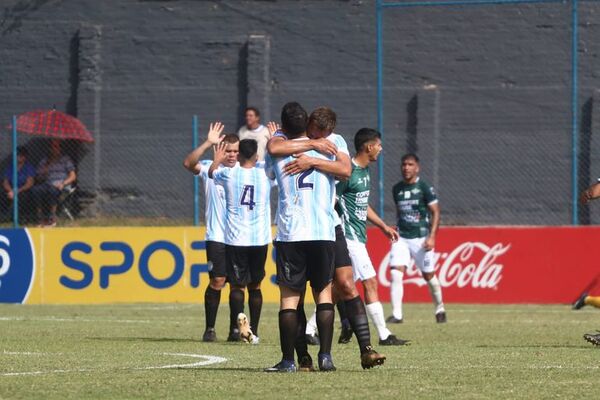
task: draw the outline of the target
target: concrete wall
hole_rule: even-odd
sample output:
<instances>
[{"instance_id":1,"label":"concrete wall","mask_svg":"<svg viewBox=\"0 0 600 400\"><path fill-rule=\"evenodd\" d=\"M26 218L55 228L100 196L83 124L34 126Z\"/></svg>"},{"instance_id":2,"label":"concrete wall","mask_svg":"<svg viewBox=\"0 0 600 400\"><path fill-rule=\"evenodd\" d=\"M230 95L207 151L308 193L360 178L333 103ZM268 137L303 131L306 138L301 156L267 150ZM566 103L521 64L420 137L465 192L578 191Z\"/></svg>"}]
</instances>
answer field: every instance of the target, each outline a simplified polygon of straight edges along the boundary
<instances>
[{"instance_id":1,"label":"concrete wall","mask_svg":"<svg viewBox=\"0 0 600 400\"><path fill-rule=\"evenodd\" d=\"M180 164L191 145L191 115L198 114L202 136L211 120L223 120L228 131L238 130L245 106L259 106L265 119L277 118L281 105L290 100L300 101L308 110L326 104L338 112L338 132L344 135L352 148L352 136L362 126L376 126L375 9L373 1L343 0L302 1L181 1L5 0L0 25L0 121L9 121L11 114L54 105L80 117L93 132L96 139L79 164L81 191L96 196L88 212L103 215L145 215L192 220L192 179ZM384 184L386 220L393 221L392 186L399 178L399 155L410 150L422 155L422 176L438 187L446 223L475 224L565 224L570 222L571 151L570 102L570 5L564 4L389 9L384 16L385 84ZM582 184L600 174L600 144L595 136L600 122L598 110L600 58L600 2L580 3L579 97L583 136L581 174ZM600 221L600 214L583 211L583 221ZM9 149L5 129L0 146L1 155ZM372 204L377 205L378 189L374 186ZM374 165L373 182L379 177Z\"/></svg>"}]
</instances>

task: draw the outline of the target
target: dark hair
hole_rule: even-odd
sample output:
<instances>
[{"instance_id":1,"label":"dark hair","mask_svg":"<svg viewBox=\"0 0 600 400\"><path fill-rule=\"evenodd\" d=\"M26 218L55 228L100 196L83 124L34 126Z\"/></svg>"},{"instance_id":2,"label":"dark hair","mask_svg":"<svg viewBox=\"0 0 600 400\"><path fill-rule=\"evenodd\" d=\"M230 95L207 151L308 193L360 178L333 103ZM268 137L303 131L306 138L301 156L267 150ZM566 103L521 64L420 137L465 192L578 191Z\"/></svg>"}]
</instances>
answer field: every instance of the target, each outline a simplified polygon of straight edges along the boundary
<instances>
[{"instance_id":1,"label":"dark hair","mask_svg":"<svg viewBox=\"0 0 600 400\"><path fill-rule=\"evenodd\" d=\"M360 152L366 143L381 138L381 134L377 130L369 128L361 128L355 135L354 139L354 143L356 152Z\"/></svg>"},{"instance_id":2,"label":"dark hair","mask_svg":"<svg viewBox=\"0 0 600 400\"><path fill-rule=\"evenodd\" d=\"M317 107L310 115L309 120L309 124L311 123L315 124L318 129L325 130L331 132L335 129L336 123L336 114L331 108L327 107Z\"/></svg>"},{"instance_id":3,"label":"dark hair","mask_svg":"<svg viewBox=\"0 0 600 400\"><path fill-rule=\"evenodd\" d=\"M251 158L257 153L258 145L256 140L252 139L244 139L239 142L239 153L242 158L246 160L250 159Z\"/></svg>"},{"instance_id":4,"label":"dark hair","mask_svg":"<svg viewBox=\"0 0 600 400\"><path fill-rule=\"evenodd\" d=\"M402 163L407 160L412 159L417 163L421 162L420 161L419 158L416 154L412 153L408 153L404 155L403 155L401 159L401 161Z\"/></svg>"},{"instance_id":5,"label":"dark hair","mask_svg":"<svg viewBox=\"0 0 600 400\"><path fill-rule=\"evenodd\" d=\"M26 147L24 146L18 146L16 150L17 156L21 156L28 157L29 153Z\"/></svg>"},{"instance_id":6,"label":"dark hair","mask_svg":"<svg viewBox=\"0 0 600 400\"><path fill-rule=\"evenodd\" d=\"M307 121L308 117L306 112L300 104L296 102L287 102L283 107L281 112L281 116L282 128L289 136L296 136L306 131Z\"/></svg>"},{"instance_id":7,"label":"dark hair","mask_svg":"<svg viewBox=\"0 0 600 400\"><path fill-rule=\"evenodd\" d=\"M235 134L225 134L223 137L222 141L226 143L233 144L239 142L239 137Z\"/></svg>"},{"instance_id":8,"label":"dark hair","mask_svg":"<svg viewBox=\"0 0 600 400\"><path fill-rule=\"evenodd\" d=\"M255 107L247 107L244 111L244 115L249 111L253 111L257 117L260 117L260 111Z\"/></svg>"}]
</instances>

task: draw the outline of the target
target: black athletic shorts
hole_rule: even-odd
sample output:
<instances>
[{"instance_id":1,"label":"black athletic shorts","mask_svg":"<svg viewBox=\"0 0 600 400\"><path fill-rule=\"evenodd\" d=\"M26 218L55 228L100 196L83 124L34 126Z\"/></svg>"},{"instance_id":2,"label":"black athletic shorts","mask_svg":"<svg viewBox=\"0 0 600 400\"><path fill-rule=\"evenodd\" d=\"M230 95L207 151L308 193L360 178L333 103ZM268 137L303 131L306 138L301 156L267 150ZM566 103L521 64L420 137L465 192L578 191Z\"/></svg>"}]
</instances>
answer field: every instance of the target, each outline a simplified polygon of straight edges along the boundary
<instances>
[{"instance_id":1,"label":"black athletic shorts","mask_svg":"<svg viewBox=\"0 0 600 400\"><path fill-rule=\"evenodd\" d=\"M227 277L226 262L226 253L225 244L223 243L212 241L206 241L206 249L208 265L209 275L210 279L217 277Z\"/></svg>"},{"instance_id":2,"label":"black athletic shorts","mask_svg":"<svg viewBox=\"0 0 600 400\"><path fill-rule=\"evenodd\" d=\"M299 242L274 242L276 249L277 280L278 284L301 292L305 291L308 280L314 290L320 291L333 280L334 264L335 242L331 241L301 241Z\"/></svg>"},{"instance_id":3,"label":"black athletic shorts","mask_svg":"<svg viewBox=\"0 0 600 400\"><path fill-rule=\"evenodd\" d=\"M351 258L350 258L344 233L341 225L337 225L335 228L336 239L335 242L335 259L334 264L336 268L352 266Z\"/></svg>"},{"instance_id":4,"label":"black athletic shorts","mask_svg":"<svg viewBox=\"0 0 600 400\"><path fill-rule=\"evenodd\" d=\"M258 246L234 246L226 245L227 280L232 285L241 286L245 286L251 283L260 283L265 276L265 263L268 249L268 245Z\"/></svg>"}]
</instances>

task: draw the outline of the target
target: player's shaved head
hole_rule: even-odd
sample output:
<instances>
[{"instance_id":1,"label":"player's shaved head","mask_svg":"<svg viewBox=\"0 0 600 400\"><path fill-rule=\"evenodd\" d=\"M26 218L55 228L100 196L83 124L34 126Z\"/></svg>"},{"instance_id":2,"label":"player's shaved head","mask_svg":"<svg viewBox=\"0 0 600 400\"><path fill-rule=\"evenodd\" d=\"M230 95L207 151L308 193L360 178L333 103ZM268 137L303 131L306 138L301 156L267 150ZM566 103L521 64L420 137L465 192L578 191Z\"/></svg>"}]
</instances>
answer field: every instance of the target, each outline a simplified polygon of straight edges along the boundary
<instances>
[{"instance_id":1,"label":"player's shaved head","mask_svg":"<svg viewBox=\"0 0 600 400\"><path fill-rule=\"evenodd\" d=\"M304 108L298 102L288 102L282 107L281 118L282 128L288 136L292 138L301 134L306 131L308 116Z\"/></svg>"}]
</instances>

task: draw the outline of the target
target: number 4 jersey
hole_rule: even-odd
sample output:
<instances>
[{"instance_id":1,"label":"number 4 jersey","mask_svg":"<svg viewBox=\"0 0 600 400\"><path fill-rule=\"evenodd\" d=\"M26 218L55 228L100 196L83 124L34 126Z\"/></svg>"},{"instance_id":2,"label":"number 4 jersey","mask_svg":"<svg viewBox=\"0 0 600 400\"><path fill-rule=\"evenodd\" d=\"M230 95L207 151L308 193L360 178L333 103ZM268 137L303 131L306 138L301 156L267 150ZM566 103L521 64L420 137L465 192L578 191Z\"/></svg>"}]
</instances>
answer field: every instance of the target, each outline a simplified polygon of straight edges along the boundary
<instances>
[{"instance_id":1,"label":"number 4 jersey","mask_svg":"<svg viewBox=\"0 0 600 400\"><path fill-rule=\"evenodd\" d=\"M333 209L335 190L335 178L330 175L311 169L295 175L284 174L283 169L288 163L295 160L294 156L272 158L269 154L266 158L267 173L276 178L279 190L276 241L288 242L321 240L334 241L335 237ZM336 157L324 155L316 151L312 150L302 153L308 156L333 161ZM306 137L293 140L308 140Z\"/></svg>"},{"instance_id":2,"label":"number 4 jersey","mask_svg":"<svg viewBox=\"0 0 600 400\"><path fill-rule=\"evenodd\" d=\"M262 246L271 242L270 192L272 186L272 182L265 173L264 163L259 163L253 168L243 168L238 165L232 168L220 168L213 173L214 182L225 189L226 206L225 244L235 246Z\"/></svg>"}]
</instances>

